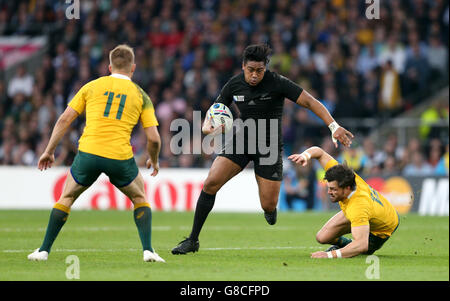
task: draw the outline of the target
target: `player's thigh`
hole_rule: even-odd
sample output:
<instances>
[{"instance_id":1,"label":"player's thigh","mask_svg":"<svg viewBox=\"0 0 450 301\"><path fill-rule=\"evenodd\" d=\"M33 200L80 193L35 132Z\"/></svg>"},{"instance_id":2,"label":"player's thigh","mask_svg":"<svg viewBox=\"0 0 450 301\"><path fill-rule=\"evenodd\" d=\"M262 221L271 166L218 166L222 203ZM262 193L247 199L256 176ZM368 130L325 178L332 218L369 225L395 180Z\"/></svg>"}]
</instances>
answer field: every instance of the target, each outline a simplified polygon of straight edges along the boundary
<instances>
[{"instance_id":1,"label":"player's thigh","mask_svg":"<svg viewBox=\"0 0 450 301\"><path fill-rule=\"evenodd\" d=\"M274 211L278 203L279 196L281 184L281 181L277 180L270 180L255 174L256 182L257 182L259 195L261 206L265 211Z\"/></svg>"},{"instance_id":2,"label":"player's thigh","mask_svg":"<svg viewBox=\"0 0 450 301\"><path fill-rule=\"evenodd\" d=\"M76 182L76 181L72 175L71 171L70 170L67 174L66 181L61 195L57 203L61 204L68 207L71 207L76 199L87 189L90 187L88 186L84 186Z\"/></svg>"},{"instance_id":3,"label":"player's thigh","mask_svg":"<svg viewBox=\"0 0 450 301\"><path fill-rule=\"evenodd\" d=\"M316 235L317 241L321 243L327 243L342 235L346 234L351 233L351 224L349 220L344 215L343 211L339 211L339 212L329 219Z\"/></svg>"},{"instance_id":4,"label":"player's thigh","mask_svg":"<svg viewBox=\"0 0 450 301\"><path fill-rule=\"evenodd\" d=\"M230 159L226 157L222 156L217 156L212 165L209 171L207 178L204 183L203 190L207 193L211 194L215 194L225 183L236 175L241 171L242 171L243 167Z\"/></svg>"},{"instance_id":5,"label":"player's thigh","mask_svg":"<svg viewBox=\"0 0 450 301\"><path fill-rule=\"evenodd\" d=\"M146 202L145 190L145 186L144 181L142 174L138 172L138 174L132 182L125 186L119 187L117 187L120 191L126 195L133 203L133 204L137 204L141 203Z\"/></svg>"}]
</instances>

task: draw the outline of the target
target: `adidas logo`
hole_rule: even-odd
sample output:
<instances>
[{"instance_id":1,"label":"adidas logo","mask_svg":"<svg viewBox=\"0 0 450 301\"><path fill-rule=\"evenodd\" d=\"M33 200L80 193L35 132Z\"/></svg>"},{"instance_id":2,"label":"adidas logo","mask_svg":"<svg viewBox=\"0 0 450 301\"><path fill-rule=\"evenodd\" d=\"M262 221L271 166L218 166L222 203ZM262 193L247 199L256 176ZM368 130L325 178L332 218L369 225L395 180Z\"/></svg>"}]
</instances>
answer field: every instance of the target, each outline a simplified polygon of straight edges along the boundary
<instances>
[{"instance_id":1,"label":"adidas logo","mask_svg":"<svg viewBox=\"0 0 450 301\"><path fill-rule=\"evenodd\" d=\"M271 176L274 177L278 177L278 173L276 172Z\"/></svg>"},{"instance_id":2,"label":"adidas logo","mask_svg":"<svg viewBox=\"0 0 450 301\"><path fill-rule=\"evenodd\" d=\"M248 105L256 105L256 103L252 100L250 101L249 101Z\"/></svg>"}]
</instances>

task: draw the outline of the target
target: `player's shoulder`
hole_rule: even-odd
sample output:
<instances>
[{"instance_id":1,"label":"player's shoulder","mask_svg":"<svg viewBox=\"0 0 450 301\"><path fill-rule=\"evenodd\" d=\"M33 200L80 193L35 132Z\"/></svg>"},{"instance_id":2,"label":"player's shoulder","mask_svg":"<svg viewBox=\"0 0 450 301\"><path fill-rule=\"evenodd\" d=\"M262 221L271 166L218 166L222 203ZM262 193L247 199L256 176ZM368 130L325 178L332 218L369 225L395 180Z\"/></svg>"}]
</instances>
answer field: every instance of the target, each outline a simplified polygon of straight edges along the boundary
<instances>
[{"instance_id":1,"label":"player's shoulder","mask_svg":"<svg viewBox=\"0 0 450 301\"><path fill-rule=\"evenodd\" d=\"M244 82L244 76L242 72L237 74L236 74L231 77L225 84L224 86L231 87L232 87L243 84Z\"/></svg>"},{"instance_id":2,"label":"player's shoulder","mask_svg":"<svg viewBox=\"0 0 450 301\"><path fill-rule=\"evenodd\" d=\"M365 191L357 188L357 189L351 197L349 197L349 200L347 205L347 209L352 210L360 210L364 208L370 208L370 195Z\"/></svg>"},{"instance_id":3,"label":"player's shoulder","mask_svg":"<svg viewBox=\"0 0 450 301\"><path fill-rule=\"evenodd\" d=\"M140 85L134 82L132 82L132 83L136 90L139 96L140 95L142 99L142 106L144 109L147 108L153 108L153 104L149 96Z\"/></svg>"},{"instance_id":4,"label":"player's shoulder","mask_svg":"<svg viewBox=\"0 0 450 301\"><path fill-rule=\"evenodd\" d=\"M265 73L265 77L269 80L273 80L275 81L283 79L287 79L286 77L280 74L275 71L268 69Z\"/></svg>"}]
</instances>

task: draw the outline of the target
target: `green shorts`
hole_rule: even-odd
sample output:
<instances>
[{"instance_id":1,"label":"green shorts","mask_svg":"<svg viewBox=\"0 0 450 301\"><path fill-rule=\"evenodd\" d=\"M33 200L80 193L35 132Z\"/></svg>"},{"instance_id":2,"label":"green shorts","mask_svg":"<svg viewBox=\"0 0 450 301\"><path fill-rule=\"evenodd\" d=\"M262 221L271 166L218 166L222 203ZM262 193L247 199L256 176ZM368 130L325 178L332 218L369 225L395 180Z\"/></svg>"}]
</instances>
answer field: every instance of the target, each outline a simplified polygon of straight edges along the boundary
<instances>
[{"instance_id":1,"label":"green shorts","mask_svg":"<svg viewBox=\"0 0 450 301\"><path fill-rule=\"evenodd\" d=\"M137 176L139 171L134 158L132 158L125 160L119 160L111 159L79 151L75 157L70 170L73 178L80 185L88 187L92 185L97 179L101 173L105 173L109 178L110 182L117 187L123 187L129 185Z\"/></svg>"}]
</instances>

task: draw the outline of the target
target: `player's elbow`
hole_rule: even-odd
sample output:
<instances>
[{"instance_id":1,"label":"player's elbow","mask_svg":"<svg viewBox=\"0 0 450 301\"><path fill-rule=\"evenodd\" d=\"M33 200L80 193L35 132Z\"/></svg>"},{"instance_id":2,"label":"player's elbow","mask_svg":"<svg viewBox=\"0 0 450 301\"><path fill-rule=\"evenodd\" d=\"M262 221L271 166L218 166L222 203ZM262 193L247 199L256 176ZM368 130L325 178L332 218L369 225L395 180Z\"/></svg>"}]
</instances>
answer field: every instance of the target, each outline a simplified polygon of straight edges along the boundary
<instances>
[{"instance_id":1,"label":"player's elbow","mask_svg":"<svg viewBox=\"0 0 450 301\"><path fill-rule=\"evenodd\" d=\"M364 240L360 241L358 245L360 253L365 254L363 253L367 253L369 249L369 245L368 240Z\"/></svg>"},{"instance_id":2,"label":"player's elbow","mask_svg":"<svg viewBox=\"0 0 450 301\"><path fill-rule=\"evenodd\" d=\"M147 143L150 145L157 145L161 144L161 139L156 127L150 127L145 129L147 139Z\"/></svg>"},{"instance_id":3,"label":"player's elbow","mask_svg":"<svg viewBox=\"0 0 450 301\"><path fill-rule=\"evenodd\" d=\"M157 146L159 146L161 144L161 140L159 135L155 136L147 137L147 141L148 145Z\"/></svg>"}]
</instances>

